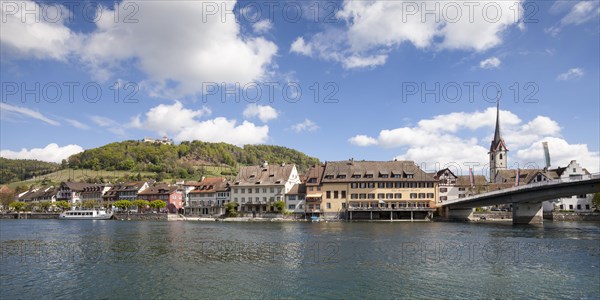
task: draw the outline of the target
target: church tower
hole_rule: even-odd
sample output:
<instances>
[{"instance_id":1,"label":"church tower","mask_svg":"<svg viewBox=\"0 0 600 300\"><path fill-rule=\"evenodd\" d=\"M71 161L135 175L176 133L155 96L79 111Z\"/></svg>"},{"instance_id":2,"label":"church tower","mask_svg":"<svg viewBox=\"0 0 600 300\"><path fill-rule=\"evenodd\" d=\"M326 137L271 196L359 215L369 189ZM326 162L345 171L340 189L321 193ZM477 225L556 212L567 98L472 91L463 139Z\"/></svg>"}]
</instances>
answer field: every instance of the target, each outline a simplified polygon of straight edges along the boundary
<instances>
[{"instance_id":1,"label":"church tower","mask_svg":"<svg viewBox=\"0 0 600 300\"><path fill-rule=\"evenodd\" d=\"M495 132L493 142L492 140L489 153L490 177L490 182L496 182L496 174L498 170L503 170L507 169L507 155L508 149L507 149L504 141L501 136L500 131L499 108L499 101L497 98L497 111Z\"/></svg>"}]
</instances>

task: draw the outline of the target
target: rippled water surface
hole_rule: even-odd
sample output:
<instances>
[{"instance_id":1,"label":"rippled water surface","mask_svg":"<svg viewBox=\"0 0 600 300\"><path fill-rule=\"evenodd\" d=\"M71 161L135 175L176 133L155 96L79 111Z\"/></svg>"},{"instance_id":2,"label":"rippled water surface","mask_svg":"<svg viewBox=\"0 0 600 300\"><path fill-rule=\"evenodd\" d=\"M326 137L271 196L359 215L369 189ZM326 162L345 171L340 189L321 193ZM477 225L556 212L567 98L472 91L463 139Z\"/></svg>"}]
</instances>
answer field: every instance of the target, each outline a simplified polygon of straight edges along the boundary
<instances>
[{"instance_id":1,"label":"rippled water surface","mask_svg":"<svg viewBox=\"0 0 600 300\"><path fill-rule=\"evenodd\" d=\"M0 295L2 299L29 298L169 299L192 298L424 298L552 298L600 299L600 223L547 222L542 226L513 226L509 224L417 223L236 223L27 220L1 220L0 225Z\"/></svg>"}]
</instances>

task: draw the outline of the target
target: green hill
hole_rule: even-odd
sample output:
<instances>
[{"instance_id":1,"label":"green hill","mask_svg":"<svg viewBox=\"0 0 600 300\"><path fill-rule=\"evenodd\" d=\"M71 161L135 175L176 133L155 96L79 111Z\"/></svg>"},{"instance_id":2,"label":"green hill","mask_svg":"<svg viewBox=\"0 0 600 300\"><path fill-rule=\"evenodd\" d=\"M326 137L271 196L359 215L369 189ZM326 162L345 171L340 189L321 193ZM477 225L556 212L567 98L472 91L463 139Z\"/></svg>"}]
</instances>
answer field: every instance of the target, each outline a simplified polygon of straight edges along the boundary
<instances>
[{"instance_id":1,"label":"green hill","mask_svg":"<svg viewBox=\"0 0 600 300\"><path fill-rule=\"evenodd\" d=\"M37 176L48 174L56 171L60 168L59 164L34 160L30 160L8 159L0 157L0 184L24 180Z\"/></svg>"},{"instance_id":2,"label":"green hill","mask_svg":"<svg viewBox=\"0 0 600 300\"><path fill-rule=\"evenodd\" d=\"M113 171L148 172L153 172L157 174L159 180L166 178L195 178L208 175L235 175L240 165L256 165L266 160L270 163L291 163L296 164L301 172L307 170L310 166L319 162L318 158L310 157L299 151L280 146L262 145L248 145L240 147L224 143L211 143L198 141L184 142L178 145L168 145L148 143L136 141L123 141L109 144L73 155L68 160L68 167L74 169L83 169Z\"/></svg>"}]
</instances>

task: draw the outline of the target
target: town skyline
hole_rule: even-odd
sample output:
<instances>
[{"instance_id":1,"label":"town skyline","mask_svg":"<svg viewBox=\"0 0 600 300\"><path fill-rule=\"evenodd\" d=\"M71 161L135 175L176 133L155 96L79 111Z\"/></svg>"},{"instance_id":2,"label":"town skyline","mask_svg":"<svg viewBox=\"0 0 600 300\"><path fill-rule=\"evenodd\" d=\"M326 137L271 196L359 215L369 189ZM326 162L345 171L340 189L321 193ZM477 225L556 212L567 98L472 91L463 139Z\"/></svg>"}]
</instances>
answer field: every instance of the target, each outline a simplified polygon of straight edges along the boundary
<instances>
[{"instance_id":1,"label":"town skyline","mask_svg":"<svg viewBox=\"0 0 600 300\"><path fill-rule=\"evenodd\" d=\"M133 3L136 15L124 14L115 20L114 12L131 12L132 7L122 3L96 9L102 12L101 21L89 21L77 7L62 7L72 12L72 17L54 21L43 4L25 1L26 6L40 10L40 20L28 23L8 4L3 7L2 52L1 157L59 161L72 154L113 142L167 135L177 143L185 140L286 146L326 161L352 158L371 160L410 160L431 166L451 163L487 163L487 149L493 137L496 94L499 90L503 133L509 152L509 165L544 164L542 141L549 143L553 167L563 166L575 159L594 173L600 170L599 75L598 45L597 2L584 1L547 3L511 1L497 3L506 18L494 23L478 13L474 21L455 24L463 31L483 26L489 30L467 37L442 28L451 23L426 20L421 28L409 18L400 26L388 18L403 8L402 3L353 4L349 2L315 2L317 6L299 5L305 15L296 21L280 7L272 9L261 4L227 2L232 5L212 15L205 11L212 2L202 5L190 3L168 7L160 3ZM118 38L116 49L154 48L157 52L115 50L102 47L105 39L123 35L140 44L137 48ZM159 27L153 34L160 38L148 39L146 31L137 31L130 21L146 24L151 16ZM197 40L212 27L222 44L204 45ZM198 31L188 31L184 25L173 25L173 18L189 20ZM193 52L221 58L201 63L193 60ZM30 33L36 27L57 39L48 41ZM387 28L381 35L365 36L375 28ZM402 30L411 28L423 36L418 39ZM373 16L373 25L355 16ZM174 30L187 33L170 40ZM514 4L522 8L524 13L515 15ZM327 19L333 11L334 21Z\"/></svg>"}]
</instances>

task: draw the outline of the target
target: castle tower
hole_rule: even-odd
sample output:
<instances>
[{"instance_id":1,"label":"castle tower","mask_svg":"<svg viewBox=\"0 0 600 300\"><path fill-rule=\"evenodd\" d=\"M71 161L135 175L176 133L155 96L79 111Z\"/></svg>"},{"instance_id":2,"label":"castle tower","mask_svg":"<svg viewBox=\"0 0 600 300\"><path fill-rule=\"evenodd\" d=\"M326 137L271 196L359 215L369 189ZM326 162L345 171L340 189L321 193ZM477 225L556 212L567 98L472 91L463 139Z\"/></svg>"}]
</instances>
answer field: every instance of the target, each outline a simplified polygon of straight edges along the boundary
<instances>
[{"instance_id":1,"label":"castle tower","mask_svg":"<svg viewBox=\"0 0 600 300\"><path fill-rule=\"evenodd\" d=\"M492 140L489 153L490 177L490 182L496 182L496 174L498 170L503 170L507 169L507 155L508 149L507 149L504 141L501 136L500 130L499 109L499 101L497 98L497 111L495 132L493 142Z\"/></svg>"}]
</instances>

